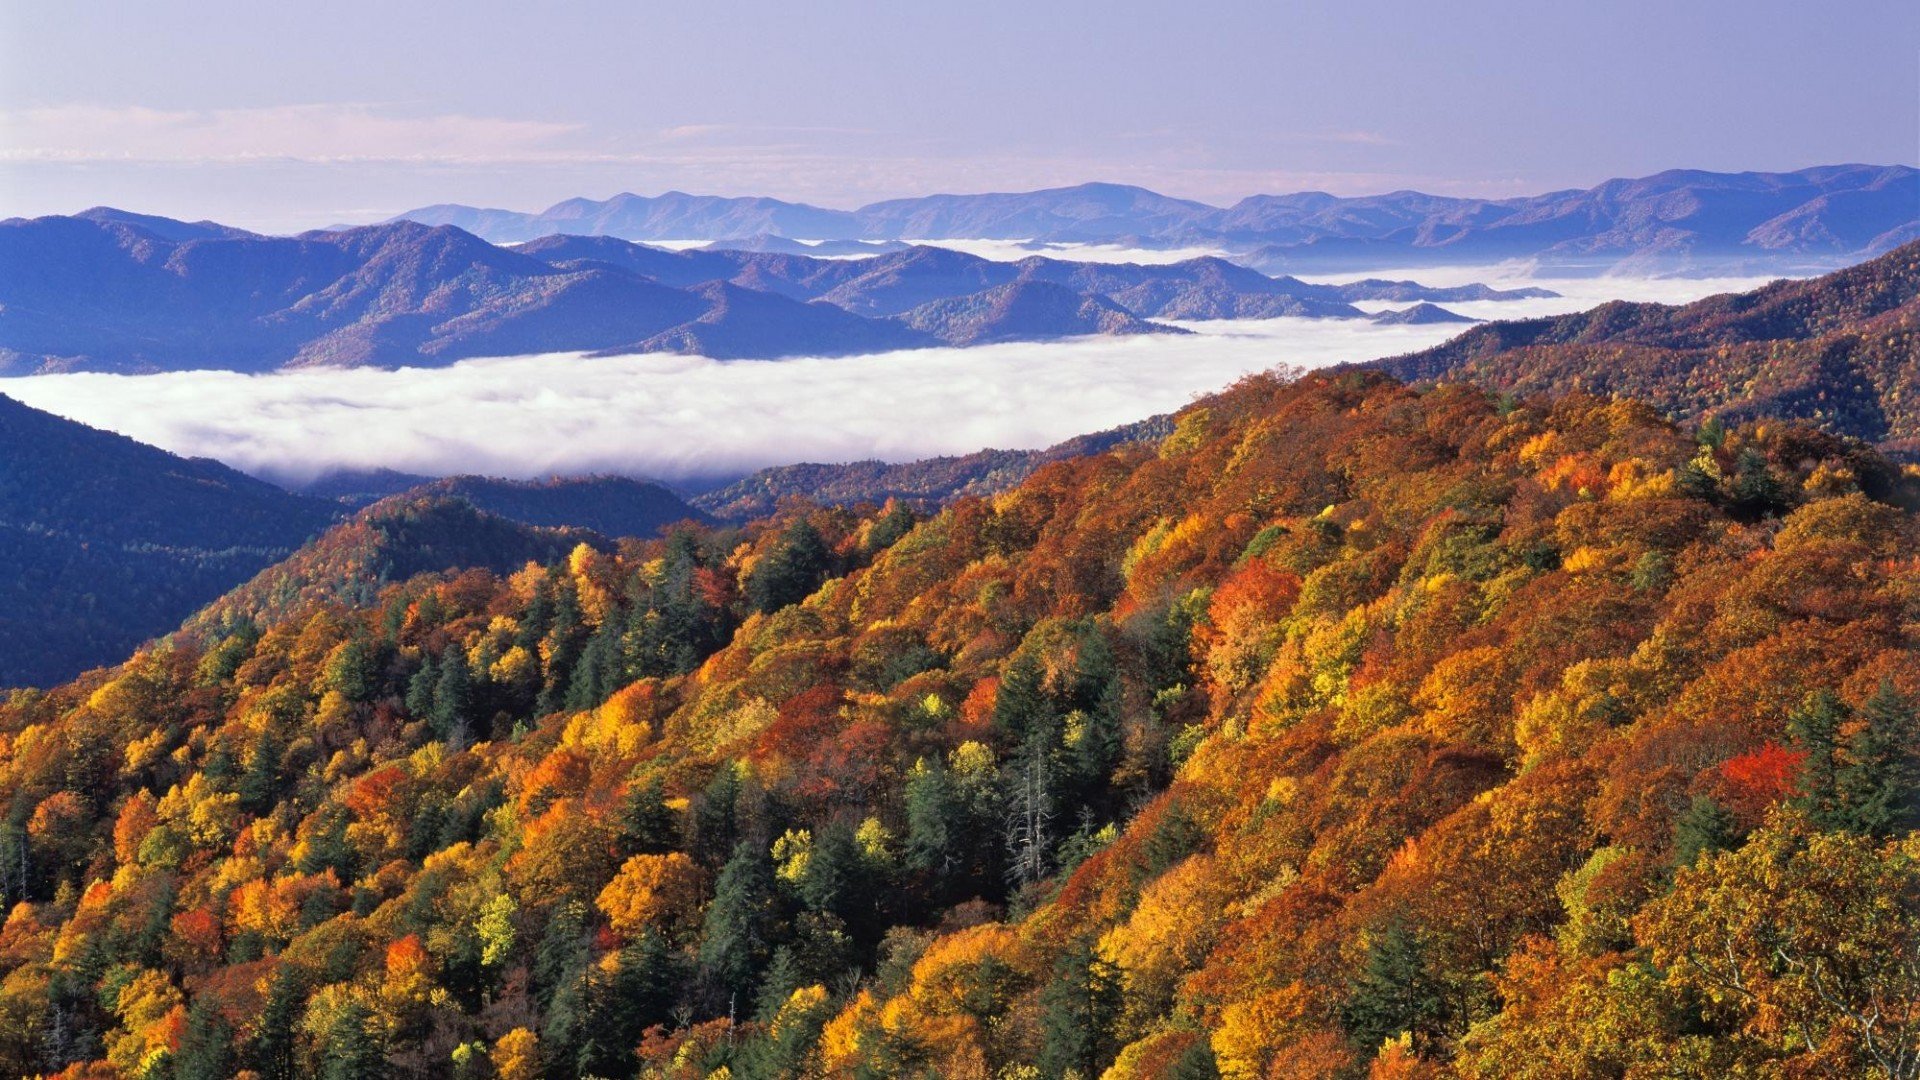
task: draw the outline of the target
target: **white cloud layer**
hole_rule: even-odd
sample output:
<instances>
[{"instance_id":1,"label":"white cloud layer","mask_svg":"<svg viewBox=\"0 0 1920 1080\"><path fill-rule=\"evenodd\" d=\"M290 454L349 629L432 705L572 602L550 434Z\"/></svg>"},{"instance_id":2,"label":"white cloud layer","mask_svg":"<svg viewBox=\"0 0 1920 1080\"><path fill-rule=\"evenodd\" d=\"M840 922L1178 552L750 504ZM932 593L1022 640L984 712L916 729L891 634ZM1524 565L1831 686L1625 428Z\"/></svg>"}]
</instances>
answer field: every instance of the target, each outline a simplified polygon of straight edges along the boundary
<instances>
[{"instance_id":1,"label":"white cloud layer","mask_svg":"<svg viewBox=\"0 0 1920 1080\"><path fill-rule=\"evenodd\" d=\"M1309 368L1412 351L1458 333L1458 326L1381 326L1360 321L1287 319L1186 324L1197 334L915 350L848 358L721 362L687 355L595 358L566 354L468 361L443 369L308 371L260 376L208 371L139 376L72 374L8 379L0 390L29 404L183 454L212 457L255 474L301 479L338 468L384 467L429 474L474 472L517 477L603 471L687 481L798 461L903 460L989 448L1032 448L1175 409L1248 373L1285 365ZM1563 299L1447 305L1477 317L1518 317L1581 309L1607 298L1682 301L1755 284L1745 280L1716 281L1594 279L1548 284L1574 294Z\"/></svg>"}]
</instances>

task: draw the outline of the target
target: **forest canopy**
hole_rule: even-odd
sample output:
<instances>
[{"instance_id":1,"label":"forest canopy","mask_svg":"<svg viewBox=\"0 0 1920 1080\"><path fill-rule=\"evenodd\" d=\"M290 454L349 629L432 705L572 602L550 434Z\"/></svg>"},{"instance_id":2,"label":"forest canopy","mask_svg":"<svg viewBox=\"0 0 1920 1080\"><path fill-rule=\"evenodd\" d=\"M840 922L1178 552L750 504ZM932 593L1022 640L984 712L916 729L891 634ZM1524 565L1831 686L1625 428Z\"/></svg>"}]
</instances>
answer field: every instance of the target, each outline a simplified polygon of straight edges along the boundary
<instances>
[{"instance_id":1,"label":"forest canopy","mask_svg":"<svg viewBox=\"0 0 1920 1080\"><path fill-rule=\"evenodd\" d=\"M901 506L805 507L737 529L688 524L655 541L591 546L513 570L421 574L367 595L314 592L270 618L209 619L107 671L0 706L0 1072L92 1076L1114 1077L1914 1076L1920 1069L1920 880L1915 475L1856 442L1779 421L1684 428L1631 401L1501 396L1458 384L1416 390L1375 372L1255 377L1181 411L1165 440L1048 464L1016 489L927 516Z\"/></svg>"}]
</instances>

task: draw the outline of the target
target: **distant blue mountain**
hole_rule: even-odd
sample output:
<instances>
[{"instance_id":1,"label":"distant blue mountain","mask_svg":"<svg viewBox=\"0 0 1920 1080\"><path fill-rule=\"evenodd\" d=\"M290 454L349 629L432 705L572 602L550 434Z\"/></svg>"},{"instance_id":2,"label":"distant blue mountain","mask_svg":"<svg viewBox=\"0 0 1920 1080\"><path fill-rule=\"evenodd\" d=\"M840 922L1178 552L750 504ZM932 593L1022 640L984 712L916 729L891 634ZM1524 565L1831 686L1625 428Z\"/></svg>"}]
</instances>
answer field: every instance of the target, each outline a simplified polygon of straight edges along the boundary
<instances>
[{"instance_id":1,"label":"distant blue mountain","mask_svg":"<svg viewBox=\"0 0 1920 1080\"><path fill-rule=\"evenodd\" d=\"M134 373L206 368L256 372L311 366L437 366L472 357L571 351L598 353L690 352L721 359L866 353L931 345L1165 332L1147 319L1300 316L1359 318L1357 299L1439 300L1461 293L1384 280L1335 287L1273 278L1213 257L1160 266L1083 263L1037 257L999 263L940 247L914 246L868 258L832 258L758 251L669 251L615 238L554 235L513 247L496 246L454 225L407 221L281 238L100 208L81 216L0 221L0 375L86 370Z\"/></svg>"},{"instance_id":2,"label":"distant blue mountain","mask_svg":"<svg viewBox=\"0 0 1920 1080\"><path fill-rule=\"evenodd\" d=\"M1783 173L1676 171L1510 200L1455 198L1405 191L1349 199L1318 192L1254 196L1225 208L1160 195L1139 187L1099 183L1021 193L931 196L885 201L847 212L764 198L713 198L672 192L653 198L624 193L604 201L572 199L536 214L445 205L408 212L400 218L435 224L452 224L498 242L519 242L554 233L613 236L636 240L722 240L767 237L863 241L999 239L1169 246L1210 243L1243 253L1248 264L1273 272L1532 259L1569 267L1641 266L1669 270L1735 259L1753 266L1834 264L1882 253L1920 233L1920 171L1906 166L1834 165Z\"/></svg>"}]
</instances>

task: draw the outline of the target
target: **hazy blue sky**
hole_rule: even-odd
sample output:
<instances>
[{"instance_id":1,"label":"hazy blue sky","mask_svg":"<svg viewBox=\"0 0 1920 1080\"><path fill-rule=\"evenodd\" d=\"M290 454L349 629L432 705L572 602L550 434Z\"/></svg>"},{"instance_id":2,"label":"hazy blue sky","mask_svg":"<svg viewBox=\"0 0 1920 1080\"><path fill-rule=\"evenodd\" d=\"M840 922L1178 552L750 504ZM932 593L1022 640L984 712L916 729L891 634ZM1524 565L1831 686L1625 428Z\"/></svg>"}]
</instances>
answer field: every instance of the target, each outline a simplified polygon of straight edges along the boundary
<instances>
[{"instance_id":1,"label":"hazy blue sky","mask_svg":"<svg viewBox=\"0 0 1920 1080\"><path fill-rule=\"evenodd\" d=\"M1920 4L1912 0L1557 3L1048 2L572 2L108 2L68 4L0 0L0 215L72 211L97 203L279 230L371 218L439 200L535 209L567 196L680 189L727 194L763 193L839 206L931 191L1007 190L1109 178L1221 203L1252 192L1317 188L1350 195L1406 187L1457 194L1520 194L1673 168L1782 169L1842 161L1915 162L1920 155Z\"/></svg>"}]
</instances>

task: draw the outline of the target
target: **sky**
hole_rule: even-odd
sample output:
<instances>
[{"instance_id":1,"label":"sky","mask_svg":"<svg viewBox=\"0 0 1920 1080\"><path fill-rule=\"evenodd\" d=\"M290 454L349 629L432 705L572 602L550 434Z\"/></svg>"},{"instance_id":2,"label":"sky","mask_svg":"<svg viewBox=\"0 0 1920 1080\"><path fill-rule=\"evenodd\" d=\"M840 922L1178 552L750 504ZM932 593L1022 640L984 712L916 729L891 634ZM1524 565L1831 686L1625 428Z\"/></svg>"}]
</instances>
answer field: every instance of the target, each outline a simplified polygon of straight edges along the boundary
<instances>
[{"instance_id":1,"label":"sky","mask_svg":"<svg viewBox=\"0 0 1920 1080\"><path fill-rule=\"evenodd\" d=\"M70 212L98 204L277 231L374 220L436 201L536 210L566 197L667 191L770 195L838 207L938 191L1016 190L1107 179L1222 204L1248 194L1317 189L1356 195L1410 187L1442 194L1513 196L1677 168L1784 169L1850 161L1920 164L1920 5L1907 0L1615 0L1602 4L1509 3L1048 0L901 3L896 0L635 0L273 3L194 0L57 4L0 0L0 216Z\"/></svg>"}]
</instances>

